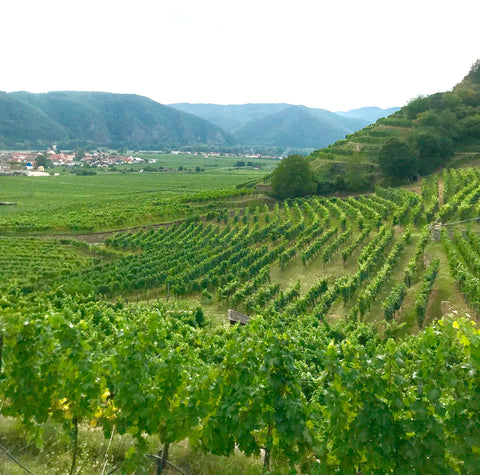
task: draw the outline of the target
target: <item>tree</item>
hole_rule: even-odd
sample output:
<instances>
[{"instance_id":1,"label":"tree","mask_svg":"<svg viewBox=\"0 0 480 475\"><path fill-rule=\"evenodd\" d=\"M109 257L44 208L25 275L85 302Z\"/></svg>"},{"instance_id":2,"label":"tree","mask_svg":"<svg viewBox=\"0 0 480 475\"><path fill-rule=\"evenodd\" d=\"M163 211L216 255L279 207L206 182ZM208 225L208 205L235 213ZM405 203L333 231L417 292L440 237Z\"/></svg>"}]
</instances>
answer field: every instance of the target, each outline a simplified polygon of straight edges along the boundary
<instances>
[{"instance_id":1,"label":"tree","mask_svg":"<svg viewBox=\"0 0 480 475\"><path fill-rule=\"evenodd\" d=\"M434 130L424 129L419 129L415 136L415 146L418 153L419 162L418 165L420 174L423 175L431 173L446 162L453 152L452 140L448 137L438 135Z\"/></svg>"},{"instance_id":2,"label":"tree","mask_svg":"<svg viewBox=\"0 0 480 475\"><path fill-rule=\"evenodd\" d=\"M75 159L76 161L80 161L81 159L85 157L85 150L83 149L79 149L75 151ZM113 154L111 155L115 155L117 154Z\"/></svg>"},{"instance_id":3,"label":"tree","mask_svg":"<svg viewBox=\"0 0 480 475\"><path fill-rule=\"evenodd\" d=\"M271 182L273 195L279 199L293 198L313 194L316 188L314 176L309 163L305 157L298 155L291 155L281 161L273 173Z\"/></svg>"},{"instance_id":4,"label":"tree","mask_svg":"<svg viewBox=\"0 0 480 475\"><path fill-rule=\"evenodd\" d=\"M36 164L37 168L41 166L45 167L43 168L48 168L52 166L52 164L46 153L44 153L42 154L37 156L36 160Z\"/></svg>"},{"instance_id":5,"label":"tree","mask_svg":"<svg viewBox=\"0 0 480 475\"><path fill-rule=\"evenodd\" d=\"M463 129L464 134L470 138L476 139L480 138L480 114L475 114L461 120L461 125Z\"/></svg>"},{"instance_id":6,"label":"tree","mask_svg":"<svg viewBox=\"0 0 480 475\"><path fill-rule=\"evenodd\" d=\"M429 110L419 113L414 121L414 125L418 126L431 127L438 127L440 124L440 117L438 113L433 110L429 109Z\"/></svg>"},{"instance_id":7,"label":"tree","mask_svg":"<svg viewBox=\"0 0 480 475\"><path fill-rule=\"evenodd\" d=\"M419 166L418 161L418 157L414 149L406 142L396 138L392 138L384 144L380 150L378 157L378 163L383 173L392 178L409 178L417 174Z\"/></svg>"},{"instance_id":8,"label":"tree","mask_svg":"<svg viewBox=\"0 0 480 475\"><path fill-rule=\"evenodd\" d=\"M201 327L205 325L205 317L202 309L199 305L195 310L194 312L195 320L196 324Z\"/></svg>"},{"instance_id":9,"label":"tree","mask_svg":"<svg viewBox=\"0 0 480 475\"><path fill-rule=\"evenodd\" d=\"M429 108L428 99L424 96L418 96L409 102L406 107L406 111L408 119L414 119L421 113L425 111Z\"/></svg>"},{"instance_id":10,"label":"tree","mask_svg":"<svg viewBox=\"0 0 480 475\"><path fill-rule=\"evenodd\" d=\"M480 59L477 59L475 63L473 64L469 73L467 77L471 78L472 80L476 82L480 82Z\"/></svg>"},{"instance_id":11,"label":"tree","mask_svg":"<svg viewBox=\"0 0 480 475\"><path fill-rule=\"evenodd\" d=\"M372 175L369 170L369 166L363 163L363 158L359 153L354 153L345 167L343 175L344 175L346 188L349 190L357 192L371 189L374 181Z\"/></svg>"}]
</instances>

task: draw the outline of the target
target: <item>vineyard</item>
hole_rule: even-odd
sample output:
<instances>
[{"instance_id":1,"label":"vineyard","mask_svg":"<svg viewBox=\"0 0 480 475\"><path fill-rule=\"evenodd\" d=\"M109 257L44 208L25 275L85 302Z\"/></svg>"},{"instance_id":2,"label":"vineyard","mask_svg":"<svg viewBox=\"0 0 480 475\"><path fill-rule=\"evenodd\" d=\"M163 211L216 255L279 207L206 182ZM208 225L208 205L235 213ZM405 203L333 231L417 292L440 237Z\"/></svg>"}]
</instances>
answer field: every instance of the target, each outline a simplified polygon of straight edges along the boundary
<instances>
[{"instance_id":1,"label":"vineyard","mask_svg":"<svg viewBox=\"0 0 480 475\"><path fill-rule=\"evenodd\" d=\"M132 167L119 167L121 172L100 171L95 176L78 176L62 172L59 176L46 177L42 180L33 180L29 177L12 177L0 176L0 188L3 201L12 202L15 206L0 206L0 227L3 233L15 234L78 233L117 229L148 224L154 224L203 215L214 209L231 206L231 201L252 193L252 188L245 189L243 185L259 180L277 164L275 160L260 160L261 170L250 168L234 168L237 158L232 157L212 158L198 158L170 156L166 159L156 155L148 155L159 160L156 165L163 164L165 172L139 173L140 167L149 165L137 165L136 172L125 172ZM201 172L195 173L195 165L202 165Z\"/></svg>"},{"instance_id":2,"label":"vineyard","mask_svg":"<svg viewBox=\"0 0 480 475\"><path fill-rule=\"evenodd\" d=\"M106 439L129 436L130 445L121 456L106 455L102 473L150 473L156 464L158 473L167 465L171 448L185 439L197 452L229 457L237 451L262 462L257 472L326 474L337 473L477 473L480 465L480 331L475 327L480 309L480 173L478 169L445 170L408 189L377 187L374 194L337 198L311 197L278 202L256 195L235 203L247 190L239 189L168 198L172 220L180 221L165 227L145 226L109 235L102 243L90 244L75 238L0 236L2 280L0 343L2 416L19 419L39 448L43 446L46 422L56 423L68 434L71 457L58 473L98 473L83 465L80 439L86 431L103 433ZM2 229L19 233L27 216L31 223L25 230L47 231L57 227L52 217L44 226L31 215L9 211L0 218ZM227 325L228 308L249 316L248 325ZM69 223L79 220L79 230L87 230L88 214L83 208L78 217L72 212ZM153 221L141 212L136 219L146 225ZM13 466L1 461L4 471ZM157 442L152 455L152 437Z\"/></svg>"}]
</instances>

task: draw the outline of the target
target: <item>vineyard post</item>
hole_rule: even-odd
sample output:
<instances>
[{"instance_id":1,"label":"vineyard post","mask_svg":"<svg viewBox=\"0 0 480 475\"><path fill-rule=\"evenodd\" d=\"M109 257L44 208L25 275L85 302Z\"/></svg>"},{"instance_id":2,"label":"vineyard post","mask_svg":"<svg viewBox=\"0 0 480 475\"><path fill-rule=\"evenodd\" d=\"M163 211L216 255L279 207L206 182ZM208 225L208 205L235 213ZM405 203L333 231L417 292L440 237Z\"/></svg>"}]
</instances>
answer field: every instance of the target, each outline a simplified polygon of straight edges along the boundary
<instances>
[{"instance_id":1,"label":"vineyard post","mask_svg":"<svg viewBox=\"0 0 480 475\"><path fill-rule=\"evenodd\" d=\"M72 463L70 471L70 475L74 475L76 470L76 461L78 449L78 421L76 417L74 417L72 422L73 426L71 432L71 437L73 441L73 448Z\"/></svg>"},{"instance_id":2,"label":"vineyard post","mask_svg":"<svg viewBox=\"0 0 480 475\"><path fill-rule=\"evenodd\" d=\"M270 422L268 426L267 439L265 449L264 457L263 472L265 473L269 471L270 461L270 457L272 442L272 430L273 428L271 422Z\"/></svg>"},{"instance_id":3,"label":"vineyard post","mask_svg":"<svg viewBox=\"0 0 480 475\"><path fill-rule=\"evenodd\" d=\"M169 450L169 445L170 445L167 441L162 448L160 458L157 459L157 466L156 471L157 475L160 475L163 471L167 463Z\"/></svg>"},{"instance_id":4,"label":"vineyard post","mask_svg":"<svg viewBox=\"0 0 480 475\"><path fill-rule=\"evenodd\" d=\"M4 336L3 332L0 332L0 374L1 376L2 367L3 349Z\"/></svg>"}]
</instances>

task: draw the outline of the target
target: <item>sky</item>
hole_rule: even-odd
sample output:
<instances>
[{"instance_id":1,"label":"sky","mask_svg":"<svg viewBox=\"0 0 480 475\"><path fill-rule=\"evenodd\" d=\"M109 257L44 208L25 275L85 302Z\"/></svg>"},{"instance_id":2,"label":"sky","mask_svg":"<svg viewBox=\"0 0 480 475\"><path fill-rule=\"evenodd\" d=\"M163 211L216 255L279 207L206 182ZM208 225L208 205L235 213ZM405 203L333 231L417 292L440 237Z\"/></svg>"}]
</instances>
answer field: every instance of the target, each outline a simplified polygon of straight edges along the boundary
<instances>
[{"instance_id":1,"label":"sky","mask_svg":"<svg viewBox=\"0 0 480 475\"><path fill-rule=\"evenodd\" d=\"M45 92L59 90L101 91L144 95L160 103L193 102L228 104L283 102L340 111L367 106L390 107L403 105L416 96L449 90L467 74L471 66L480 57L479 0L288 0L67 0L0 0L0 59L0 91Z\"/></svg>"}]
</instances>

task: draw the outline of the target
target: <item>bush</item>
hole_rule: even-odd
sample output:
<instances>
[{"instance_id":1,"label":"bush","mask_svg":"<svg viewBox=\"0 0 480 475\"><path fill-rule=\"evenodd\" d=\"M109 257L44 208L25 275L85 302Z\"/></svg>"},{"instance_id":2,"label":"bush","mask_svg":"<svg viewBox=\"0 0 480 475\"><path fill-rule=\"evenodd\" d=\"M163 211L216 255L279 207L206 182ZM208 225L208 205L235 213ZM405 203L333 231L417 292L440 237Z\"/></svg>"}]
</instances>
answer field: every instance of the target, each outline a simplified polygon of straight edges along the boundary
<instances>
[{"instance_id":1,"label":"bush","mask_svg":"<svg viewBox=\"0 0 480 475\"><path fill-rule=\"evenodd\" d=\"M275 197L279 199L291 198L309 195L315 192L316 186L313 173L311 169L309 161L305 157L298 155L291 155L281 161L272 174L272 192Z\"/></svg>"},{"instance_id":2,"label":"bush","mask_svg":"<svg viewBox=\"0 0 480 475\"><path fill-rule=\"evenodd\" d=\"M378 163L383 173L392 178L410 178L418 174L419 163L417 154L413 148L406 142L400 139L392 138L383 145L378 156Z\"/></svg>"},{"instance_id":3,"label":"bush","mask_svg":"<svg viewBox=\"0 0 480 475\"><path fill-rule=\"evenodd\" d=\"M92 176L97 174L98 173L94 170L86 169L82 169L80 170L76 170L74 173L75 175L80 176Z\"/></svg>"},{"instance_id":4,"label":"bush","mask_svg":"<svg viewBox=\"0 0 480 475\"><path fill-rule=\"evenodd\" d=\"M453 153L453 146L452 141L449 137L441 136L430 130L426 129L419 129L414 138L414 142L418 155L419 161L418 165L420 174L423 175L430 174L446 162L450 158Z\"/></svg>"}]
</instances>

